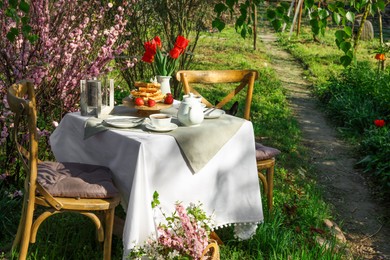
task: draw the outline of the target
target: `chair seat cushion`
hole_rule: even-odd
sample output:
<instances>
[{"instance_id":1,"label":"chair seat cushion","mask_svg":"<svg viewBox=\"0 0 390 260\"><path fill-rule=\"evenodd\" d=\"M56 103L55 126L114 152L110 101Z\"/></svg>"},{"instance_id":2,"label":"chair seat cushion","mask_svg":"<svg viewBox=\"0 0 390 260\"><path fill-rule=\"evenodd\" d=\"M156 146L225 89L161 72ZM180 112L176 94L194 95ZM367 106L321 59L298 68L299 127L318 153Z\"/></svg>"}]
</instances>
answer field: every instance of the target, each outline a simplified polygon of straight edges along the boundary
<instances>
[{"instance_id":1,"label":"chair seat cushion","mask_svg":"<svg viewBox=\"0 0 390 260\"><path fill-rule=\"evenodd\" d=\"M112 172L108 167L87 164L75 163L68 163L52 162L46 161L38 164L38 173L37 180L40 185L44 188L53 196L57 197L92 198L109 198L117 196L119 193L112 181Z\"/></svg>"},{"instance_id":2,"label":"chair seat cushion","mask_svg":"<svg viewBox=\"0 0 390 260\"><path fill-rule=\"evenodd\" d=\"M261 160L266 160L272 158L281 153L278 149L262 145L261 143L257 143L256 141L255 145L256 151L256 158L258 161Z\"/></svg>"}]
</instances>

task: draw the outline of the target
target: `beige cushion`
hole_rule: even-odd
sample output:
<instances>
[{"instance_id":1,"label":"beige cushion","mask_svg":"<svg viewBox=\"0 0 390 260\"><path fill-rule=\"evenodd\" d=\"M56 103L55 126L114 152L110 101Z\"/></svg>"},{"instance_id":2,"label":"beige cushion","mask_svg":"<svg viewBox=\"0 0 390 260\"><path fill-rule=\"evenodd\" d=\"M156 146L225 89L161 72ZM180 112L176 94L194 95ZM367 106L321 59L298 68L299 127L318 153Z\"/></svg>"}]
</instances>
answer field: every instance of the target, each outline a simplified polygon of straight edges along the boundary
<instances>
[{"instance_id":1,"label":"beige cushion","mask_svg":"<svg viewBox=\"0 0 390 260\"><path fill-rule=\"evenodd\" d=\"M281 153L278 149L270 147L268 147L256 142L255 144L256 150L256 158L259 162L259 160L264 160L272 158Z\"/></svg>"},{"instance_id":2,"label":"beige cushion","mask_svg":"<svg viewBox=\"0 0 390 260\"><path fill-rule=\"evenodd\" d=\"M110 198L120 194L112 182L112 173L109 168L103 166L75 163L43 162L38 164L38 175L37 180L51 195L59 197L91 198Z\"/></svg>"}]
</instances>

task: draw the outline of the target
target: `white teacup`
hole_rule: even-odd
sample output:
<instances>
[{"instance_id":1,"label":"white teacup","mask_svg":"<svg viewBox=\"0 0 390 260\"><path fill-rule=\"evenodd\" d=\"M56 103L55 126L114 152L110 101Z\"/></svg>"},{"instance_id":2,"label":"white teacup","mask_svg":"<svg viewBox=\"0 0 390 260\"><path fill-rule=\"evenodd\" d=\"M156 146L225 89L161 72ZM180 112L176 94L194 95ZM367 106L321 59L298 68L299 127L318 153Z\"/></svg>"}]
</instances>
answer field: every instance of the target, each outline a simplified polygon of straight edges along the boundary
<instances>
[{"instance_id":1,"label":"white teacup","mask_svg":"<svg viewBox=\"0 0 390 260\"><path fill-rule=\"evenodd\" d=\"M170 126L172 116L167 114L157 113L159 114L153 114L149 116L151 123L152 126L156 128L162 128L160 129L167 128Z\"/></svg>"}]
</instances>

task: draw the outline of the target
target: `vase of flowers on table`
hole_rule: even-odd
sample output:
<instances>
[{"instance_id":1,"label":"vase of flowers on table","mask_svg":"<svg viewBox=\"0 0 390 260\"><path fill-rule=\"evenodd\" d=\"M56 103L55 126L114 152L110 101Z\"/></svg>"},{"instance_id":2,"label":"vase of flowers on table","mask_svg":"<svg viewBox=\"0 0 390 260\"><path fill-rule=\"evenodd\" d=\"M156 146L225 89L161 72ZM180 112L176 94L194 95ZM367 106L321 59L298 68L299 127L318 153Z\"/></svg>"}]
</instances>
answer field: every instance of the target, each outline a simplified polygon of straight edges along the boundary
<instances>
[{"instance_id":1,"label":"vase of flowers on table","mask_svg":"<svg viewBox=\"0 0 390 260\"><path fill-rule=\"evenodd\" d=\"M151 64L153 69L157 76L157 80L161 85L161 90L163 94L171 93L170 86L170 80L174 71L176 70L178 64L179 58L185 51L188 45L189 40L179 34L176 39L174 46L170 50L169 52L163 50L161 40L159 36L155 36L152 40L144 43L144 47L145 51L141 60Z\"/></svg>"},{"instance_id":2,"label":"vase of flowers on table","mask_svg":"<svg viewBox=\"0 0 390 260\"><path fill-rule=\"evenodd\" d=\"M219 245L214 241L209 239L212 224L212 220L201 208L201 204L190 204L186 209L182 203L175 203L175 211L169 216L165 214L159 206L158 194L156 191L153 196L152 207L160 210L165 219L163 223L160 223L157 227L157 237L152 237L142 246L137 246L133 248L128 257L130 259L188 259L201 260L206 259L219 260Z\"/></svg>"}]
</instances>

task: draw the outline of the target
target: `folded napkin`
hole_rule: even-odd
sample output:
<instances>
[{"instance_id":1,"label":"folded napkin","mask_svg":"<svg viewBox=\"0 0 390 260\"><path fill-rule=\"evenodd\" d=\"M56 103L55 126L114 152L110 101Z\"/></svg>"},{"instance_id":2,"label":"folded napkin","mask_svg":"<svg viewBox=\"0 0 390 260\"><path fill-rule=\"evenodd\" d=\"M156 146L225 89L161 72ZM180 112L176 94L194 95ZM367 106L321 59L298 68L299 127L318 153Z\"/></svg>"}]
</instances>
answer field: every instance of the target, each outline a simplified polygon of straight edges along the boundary
<instances>
[{"instance_id":1,"label":"folded napkin","mask_svg":"<svg viewBox=\"0 0 390 260\"><path fill-rule=\"evenodd\" d=\"M193 174L202 169L217 153L223 146L227 142L228 142L239 129L246 120L228 115L223 115L217 119L205 119L199 126L187 127L182 126L173 131L165 133L174 136L183 154L192 170Z\"/></svg>"}]
</instances>

